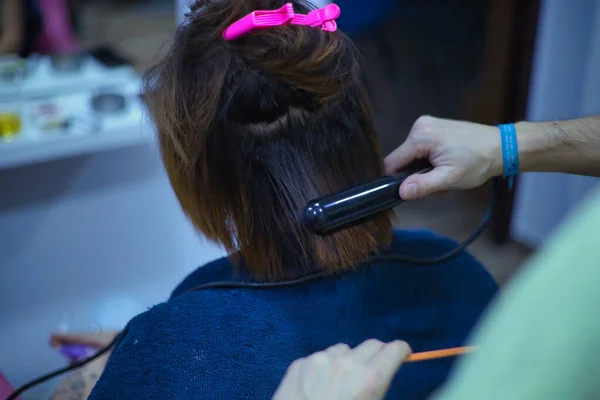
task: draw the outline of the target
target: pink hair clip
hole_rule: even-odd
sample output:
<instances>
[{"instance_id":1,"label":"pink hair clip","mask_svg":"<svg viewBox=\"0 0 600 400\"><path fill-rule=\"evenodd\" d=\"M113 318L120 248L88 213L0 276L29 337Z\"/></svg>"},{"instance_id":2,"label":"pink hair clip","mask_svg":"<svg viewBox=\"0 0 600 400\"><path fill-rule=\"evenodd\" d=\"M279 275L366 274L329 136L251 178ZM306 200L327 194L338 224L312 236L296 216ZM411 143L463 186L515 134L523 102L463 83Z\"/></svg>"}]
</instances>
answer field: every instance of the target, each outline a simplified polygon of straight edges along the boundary
<instances>
[{"instance_id":1,"label":"pink hair clip","mask_svg":"<svg viewBox=\"0 0 600 400\"><path fill-rule=\"evenodd\" d=\"M330 4L322 8L312 11L311 11L306 15L298 14L292 19L291 24L309 26L314 28L317 27L321 27L325 31L333 32L337 30L337 25L335 21L339 16L341 11L339 7L335 4Z\"/></svg>"},{"instance_id":2,"label":"pink hair clip","mask_svg":"<svg viewBox=\"0 0 600 400\"><path fill-rule=\"evenodd\" d=\"M257 10L236 21L223 31L222 36L225 40L230 41L237 39L251 32L256 29L259 29L290 24L308 26L313 28L320 27L325 31L332 32L337 30L337 25L335 21L340 15L340 8L334 3L320 9L309 12L307 15L299 14L295 14L291 3L287 3L281 8L277 10Z\"/></svg>"}]
</instances>

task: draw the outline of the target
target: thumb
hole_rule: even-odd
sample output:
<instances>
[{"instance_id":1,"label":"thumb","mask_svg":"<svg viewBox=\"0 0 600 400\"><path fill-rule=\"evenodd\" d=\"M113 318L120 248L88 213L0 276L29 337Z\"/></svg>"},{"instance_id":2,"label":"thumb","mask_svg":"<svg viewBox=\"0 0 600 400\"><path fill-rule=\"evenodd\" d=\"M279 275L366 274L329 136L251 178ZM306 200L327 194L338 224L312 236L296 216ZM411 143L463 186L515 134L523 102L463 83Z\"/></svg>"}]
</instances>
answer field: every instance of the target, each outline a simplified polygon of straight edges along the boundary
<instances>
[{"instance_id":1,"label":"thumb","mask_svg":"<svg viewBox=\"0 0 600 400\"><path fill-rule=\"evenodd\" d=\"M421 174L414 174L405 179L400 188L400 197L404 200L412 200L422 198L430 195L436 192L450 189L449 181L447 178L449 174L448 168L438 167L427 173Z\"/></svg>"}]
</instances>

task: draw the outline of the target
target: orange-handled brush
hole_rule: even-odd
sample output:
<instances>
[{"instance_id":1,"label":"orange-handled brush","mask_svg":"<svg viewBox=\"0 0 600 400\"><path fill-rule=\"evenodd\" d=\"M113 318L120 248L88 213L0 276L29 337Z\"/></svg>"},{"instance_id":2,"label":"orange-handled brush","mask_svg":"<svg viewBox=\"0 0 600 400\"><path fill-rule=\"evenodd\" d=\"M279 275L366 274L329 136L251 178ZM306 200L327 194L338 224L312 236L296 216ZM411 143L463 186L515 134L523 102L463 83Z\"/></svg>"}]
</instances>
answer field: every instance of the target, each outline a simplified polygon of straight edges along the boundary
<instances>
[{"instance_id":1,"label":"orange-handled brush","mask_svg":"<svg viewBox=\"0 0 600 400\"><path fill-rule=\"evenodd\" d=\"M456 356L468 353L475 350L475 346L463 346L465 347L460 347L444 349L424 352L414 353L409 356L405 361L408 362L414 362L421 361L430 360L449 357Z\"/></svg>"}]
</instances>

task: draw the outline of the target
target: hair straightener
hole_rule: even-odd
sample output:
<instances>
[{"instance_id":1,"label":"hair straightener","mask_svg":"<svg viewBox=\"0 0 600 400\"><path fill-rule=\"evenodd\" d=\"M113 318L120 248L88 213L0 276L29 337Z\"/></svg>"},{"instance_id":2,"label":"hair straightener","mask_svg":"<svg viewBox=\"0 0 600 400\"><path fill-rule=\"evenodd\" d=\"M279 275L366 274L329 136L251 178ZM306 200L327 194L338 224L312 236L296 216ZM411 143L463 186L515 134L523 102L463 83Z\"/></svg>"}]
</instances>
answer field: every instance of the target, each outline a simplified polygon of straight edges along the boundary
<instances>
[{"instance_id":1,"label":"hair straightener","mask_svg":"<svg viewBox=\"0 0 600 400\"><path fill-rule=\"evenodd\" d=\"M391 209L405 201L399 196L399 188L405 179L414 174L428 173L433 168L427 162L415 162L396 176L386 176L340 192L312 200L306 206L302 215L302 221L313 233L324 236L345 228L358 224L378 213Z\"/></svg>"},{"instance_id":2,"label":"hair straightener","mask_svg":"<svg viewBox=\"0 0 600 400\"><path fill-rule=\"evenodd\" d=\"M310 201L307 205L302 215L302 221L313 233L324 236L358 224L377 214L391 209L404 202L399 193L399 188L406 178L414 174L422 174L431 171L432 167L428 161L418 160L410 165L395 176L386 176L346 190ZM447 253L428 258L418 258L399 255L377 256L371 257L369 261L386 261L407 262L421 264L436 264L447 260L457 255L478 238L488 225L494 212L498 196L499 178L493 178L493 190L488 210L478 228L466 239L455 248Z\"/></svg>"},{"instance_id":3,"label":"hair straightener","mask_svg":"<svg viewBox=\"0 0 600 400\"><path fill-rule=\"evenodd\" d=\"M426 173L432 170L432 166L426 161L417 161L396 175L383 177L343 191L312 200L306 206L300 217L300 221L313 233L324 236L361 223L379 213L387 211L404 202L399 196L399 187L405 179L416 173ZM419 258L400 255L379 255L369 258L371 262L387 261L420 264L436 264L447 260L459 254L481 234L490 222L497 202L500 178L493 178L493 190L488 210L479 227L465 240L449 252L428 258ZM230 289L237 288L260 289L280 288L294 286L323 278L331 275L325 272L319 272L294 280L266 283L223 281L204 284L191 289L190 291L213 289ZM17 389L5 400L14 400L23 392L50 379L83 366L111 350L123 335L121 332L108 346L98 350L92 357L84 359L35 379ZM425 353L422 357L415 354L412 361L418 361L461 354L471 350L466 348L448 349Z\"/></svg>"}]
</instances>

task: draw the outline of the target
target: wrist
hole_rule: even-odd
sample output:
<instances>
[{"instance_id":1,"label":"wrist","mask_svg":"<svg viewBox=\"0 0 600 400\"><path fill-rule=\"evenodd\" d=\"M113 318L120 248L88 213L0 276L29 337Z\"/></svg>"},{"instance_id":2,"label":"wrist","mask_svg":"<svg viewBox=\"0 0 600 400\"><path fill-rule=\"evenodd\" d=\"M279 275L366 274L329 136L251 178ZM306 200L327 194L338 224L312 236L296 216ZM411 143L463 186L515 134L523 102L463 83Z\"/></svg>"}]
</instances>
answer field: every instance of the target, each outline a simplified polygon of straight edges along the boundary
<instances>
[{"instance_id":1,"label":"wrist","mask_svg":"<svg viewBox=\"0 0 600 400\"><path fill-rule=\"evenodd\" d=\"M544 136L541 124L528 122L519 122L514 124L516 135L518 152L519 168L519 172L524 172L535 171L545 155L545 150L547 147L544 143ZM497 127L491 127L493 130L493 135L498 139L494 141L490 150L491 156L490 176L504 176L504 159L501 135L501 130Z\"/></svg>"},{"instance_id":2,"label":"wrist","mask_svg":"<svg viewBox=\"0 0 600 400\"><path fill-rule=\"evenodd\" d=\"M491 160L489 170L488 177L486 178L491 178L499 176L503 176L503 155L501 137L500 130L495 126L489 126L489 132L491 140L489 141L488 156L489 160Z\"/></svg>"}]
</instances>

